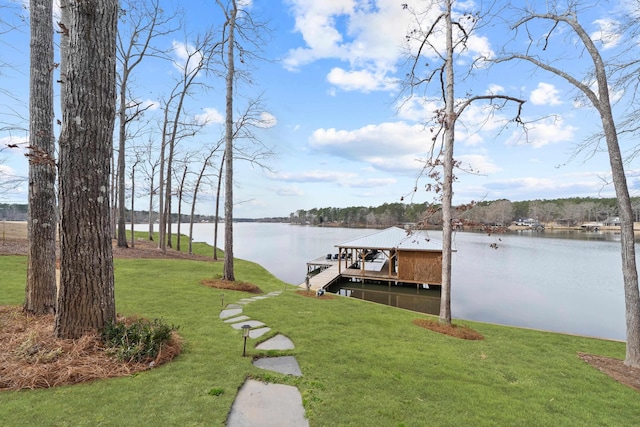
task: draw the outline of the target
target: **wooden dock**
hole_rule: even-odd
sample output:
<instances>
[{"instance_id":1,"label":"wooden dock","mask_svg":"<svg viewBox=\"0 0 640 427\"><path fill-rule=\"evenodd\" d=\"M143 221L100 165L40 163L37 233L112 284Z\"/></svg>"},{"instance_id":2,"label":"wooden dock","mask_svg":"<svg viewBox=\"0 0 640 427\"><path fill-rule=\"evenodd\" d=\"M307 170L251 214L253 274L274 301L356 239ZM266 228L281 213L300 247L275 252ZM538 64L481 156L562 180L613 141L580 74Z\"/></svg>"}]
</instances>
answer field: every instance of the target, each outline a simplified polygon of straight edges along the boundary
<instances>
[{"instance_id":1,"label":"wooden dock","mask_svg":"<svg viewBox=\"0 0 640 427\"><path fill-rule=\"evenodd\" d=\"M310 278L310 290L316 291L319 289L324 289L336 281L340 276L338 263L336 263L318 273ZM303 282L300 287L306 289L306 283Z\"/></svg>"}]
</instances>

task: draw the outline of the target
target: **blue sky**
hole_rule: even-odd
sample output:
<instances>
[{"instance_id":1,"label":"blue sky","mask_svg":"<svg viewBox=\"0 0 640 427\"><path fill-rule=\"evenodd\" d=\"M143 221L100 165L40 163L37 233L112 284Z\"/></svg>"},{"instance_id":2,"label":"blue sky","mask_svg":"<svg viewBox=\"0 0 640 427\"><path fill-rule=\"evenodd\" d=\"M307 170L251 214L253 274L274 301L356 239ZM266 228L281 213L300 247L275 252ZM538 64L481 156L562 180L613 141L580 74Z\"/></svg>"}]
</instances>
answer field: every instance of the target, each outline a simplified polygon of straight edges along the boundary
<instances>
[{"instance_id":1,"label":"blue sky","mask_svg":"<svg viewBox=\"0 0 640 427\"><path fill-rule=\"evenodd\" d=\"M270 21L271 39L260 54L269 61L253 62L252 86L239 86L238 109L243 107L243 100L263 93L264 117L268 117L271 125L255 130L262 142L277 154L268 161L270 172L239 161L235 166L235 217L287 216L297 210L318 207L374 206L398 201L418 188L409 201L432 202L437 195L424 191L428 178L419 178L421 163L429 151L431 135L428 121L439 104L435 91L406 100L401 81L407 70L404 39L413 17L400 5L407 2L410 8L423 6L425 1L371 0L286 0L254 1L249 10ZM575 89L560 79L525 64L512 63L480 68L471 77L461 78L475 57L481 54L495 56L511 37L497 19L477 31L455 62L458 68L457 95L499 93L525 99L522 116L528 123L526 133L509 121L514 109L498 112L488 120L486 107L478 103L467 109L457 124L455 156L464 167L477 173L458 171L454 191L454 204L505 198L513 201L581 196L613 197L613 187L607 184L610 173L606 152L586 150L574 157L575 148L600 129L598 116L580 100ZM6 113L12 109L24 113L28 90L28 28L0 35L3 45L2 62L12 62L14 69L3 67L0 98L3 122L25 123ZM191 168L196 171L203 145L220 137L224 107L224 80L201 78L214 88L187 99L187 117L210 117L211 123L198 135L180 143L181 153L193 152ZM183 29L161 40L162 48L173 47L172 60L180 64L181 52L189 48L194 35L221 18L214 0L192 0L181 5L187 8ZM146 117L160 116L159 100L169 92L177 68L169 62L149 61L136 70L134 94L138 100L153 104ZM607 32L626 4L611 0L581 10L581 23L598 42L605 58L623 42ZM583 80L587 64L584 57L572 57L576 39L563 28L552 36L547 53L565 55L567 68ZM0 171L5 174L26 175L27 163L21 150L5 150L0 153ZM208 185L199 196L197 213L213 213L213 191ZM0 132L0 147L26 139L25 131ZM26 184L13 193L0 195L0 202L25 202ZM635 188L637 161L631 160L626 167L633 195L639 195ZM479 10L481 2L457 2L457 12ZM136 200L136 208L146 208L148 199L142 193ZM623 149L631 149L634 141L621 139ZM512 39L511 46L523 46L521 39ZM175 2L163 0L167 11ZM615 93L613 98L624 100L624 93Z\"/></svg>"}]
</instances>

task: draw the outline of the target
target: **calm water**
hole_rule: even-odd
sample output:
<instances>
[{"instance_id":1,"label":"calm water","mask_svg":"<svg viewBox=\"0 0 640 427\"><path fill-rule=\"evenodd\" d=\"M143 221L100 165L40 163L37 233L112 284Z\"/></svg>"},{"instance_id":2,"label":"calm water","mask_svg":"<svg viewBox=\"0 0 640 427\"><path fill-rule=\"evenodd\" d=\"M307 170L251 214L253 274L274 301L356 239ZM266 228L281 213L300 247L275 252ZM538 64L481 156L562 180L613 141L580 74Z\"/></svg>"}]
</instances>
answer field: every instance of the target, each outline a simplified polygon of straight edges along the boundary
<instances>
[{"instance_id":1,"label":"calm water","mask_svg":"<svg viewBox=\"0 0 640 427\"><path fill-rule=\"evenodd\" d=\"M577 232L571 233L555 233L547 231L543 233L528 232L491 236L481 233L459 232L454 235L454 246L452 284L452 314L458 318L616 339L625 339L624 305L619 236L614 234ZM336 251L334 245L375 232L375 230L306 227L284 224L238 223L234 225L234 255L260 264L283 281L293 284L302 284L306 271L306 262ZM195 224L194 229L194 240L213 244L213 224ZM219 231L219 246L223 246L223 225ZM432 234L433 239L441 239L441 232L435 230ZM497 250L491 247L492 242L498 245Z\"/></svg>"}]
</instances>

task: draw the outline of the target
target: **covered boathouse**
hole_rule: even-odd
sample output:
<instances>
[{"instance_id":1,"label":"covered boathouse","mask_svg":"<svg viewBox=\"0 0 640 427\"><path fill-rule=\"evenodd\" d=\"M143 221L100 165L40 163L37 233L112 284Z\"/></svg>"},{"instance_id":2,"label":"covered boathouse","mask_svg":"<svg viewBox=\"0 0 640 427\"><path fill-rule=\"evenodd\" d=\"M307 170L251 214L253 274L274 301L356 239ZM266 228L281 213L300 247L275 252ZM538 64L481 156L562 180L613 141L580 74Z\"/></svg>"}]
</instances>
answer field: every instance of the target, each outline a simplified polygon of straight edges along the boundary
<instances>
[{"instance_id":1,"label":"covered boathouse","mask_svg":"<svg viewBox=\"0 0 640 427\"><path fill-rule=\"evenodd\" d=\"M335 245L339 252L333 256L327 255L326 259L308 263L308 272L323 270L320 274L313 275L310 280L311 290L324 289L341 278L353 281L374 283L430 285L441 285L442 261L442 245L440 241L432 239L426 231L414 231L404 230L397 227L391 227L372 234Z\"/></svg>"}]
</instances>

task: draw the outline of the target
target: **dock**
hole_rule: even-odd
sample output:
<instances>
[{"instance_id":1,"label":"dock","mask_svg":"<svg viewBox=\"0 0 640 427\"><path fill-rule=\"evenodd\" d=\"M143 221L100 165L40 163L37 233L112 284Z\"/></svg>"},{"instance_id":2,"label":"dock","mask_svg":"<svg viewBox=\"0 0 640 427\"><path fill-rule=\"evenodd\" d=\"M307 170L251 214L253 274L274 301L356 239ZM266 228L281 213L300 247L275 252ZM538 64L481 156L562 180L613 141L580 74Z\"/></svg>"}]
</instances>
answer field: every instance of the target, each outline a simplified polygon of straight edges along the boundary
<instances>
[{"instance_id":1,"label":"dock","mask_svg":"<svg viewBox=\"0 0 640 427\"><path fill-rule=\"evenodd\" d=\"M339 279L340 275L339 269L338 262L334 262L330 264L328 262L319 274L317 274L310 277L310 288L312 291L316 291L319 289L324 289ZM306 288L306 283L303 282L299 287Z\"/></svg>"}]
</instances>

